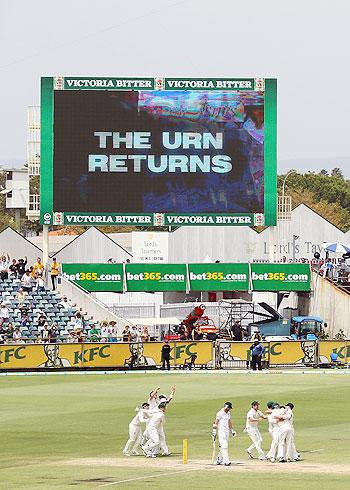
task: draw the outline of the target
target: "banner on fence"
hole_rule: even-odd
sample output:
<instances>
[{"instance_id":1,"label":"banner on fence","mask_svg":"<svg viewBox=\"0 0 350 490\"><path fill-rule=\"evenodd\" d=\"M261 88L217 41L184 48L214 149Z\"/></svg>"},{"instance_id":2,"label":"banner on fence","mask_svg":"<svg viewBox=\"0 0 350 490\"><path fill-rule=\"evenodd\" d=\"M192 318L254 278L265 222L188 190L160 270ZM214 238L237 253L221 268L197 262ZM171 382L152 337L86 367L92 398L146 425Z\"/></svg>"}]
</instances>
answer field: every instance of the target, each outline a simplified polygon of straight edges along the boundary
<instances>
[{"instance_id":1,"label":"banner on fence","mask_svg":"<svg viewBox=\"0 0 350 490\"><path fill-rule=\"evenodd\" d=\"M283 342L263 342L265 349L263 360L269 361L270 365L284 365L289 364L294 365L303 364L308 365L316 363L316 356L317 342L311 341L285 341ZM253 342L243 342L219 341L219 364L223 367L230 367L230 360L233 367L235 361L250 361L251 357L251 352L250 348Z\"/></svg>"},{"instance_id":2,"label":"banner on fence","mask_svg":"<svg viewBox=\"0 0 350 490\"><path fill-rule=\"evenodd\" d=\"M194 291L204 291L208 290L213 291L218 291L231 290L229 291L240 290L245 291L249 290L249 269L248 264L242 263L233 264L219 263L202 263L200 264L189 264L189 275L190 289Z\"/></svg>"},{"instance_id":3,"label":"banner on fence","mask_svg":"<svg viewBox=\"0 0 350 490\"><path fill-rule=\"evenodd\" d=\"M108 291L123 292L123 264L62 264L62 272L63 278L72 282L83 289L90 292Z\"/></svg>"},{"instance_id":4,"label":"banner on fence","mask_svg":"<svg viewBox=\"0 0 350 490\"><path fill-rule=\"evenodd\" d=\"M318 354L319 358L319 364L329 363L331 360L330 354L334 353L338 355L338 360L343 363L346 363L350 361L350 341L323 341L319 343L319 350Z\"/></svg>"},{"instance_id":5,"label":"banner on fence","mask_svg":"<svg viewBox=\"0 0 350 490\"><path fill-rule=\"evenodd\" d=\"M62 264L63 277L87 291L128 291L132 292L141 291L185 291L189 289L193 291L298 291L309 291L311 282L310 266L306 264L256 264L238 263L234 264L220 263L182 264L161 264L157 263L141 264L131 264L80 264Z\"/></svg>"},{"instance_id":6,"label":"banner on fence","mask_svg":"<svg viewBox=\"0 0 350 490\"><path fill-rule=\"evenodd\" d=\"M251 263L251 275L252 289L255 291L306 291L310 290L311 272L309 264L297 264L293 263L289 264L280 263Z\"/></svg>"},{"instance_id":7,"label":"banner on fence","mask_svg":"<svg viewBox=\"0 0 350 490\"><path fill-rule=\"evenodd\" d=\"M146 368L159 366L161 362L161 354L162 342L134 343L95 343L73 344L36 344L4 345L0 346L0 369L34 369L87 368L116 368L131 367ZM182 341L180 342L170 342L171 350L170 354L172 366L177 365L183 365L192 355L196 355L196 364L213 366L213 350L211 342Z\"/></svg>"},{"instance_id":8,"label":"banner on fence","mask_svg":"<svg viewBox=\"0 0 350 490\"><path fill-rule=\"evenodd\" d=\"M185 291L187 288L187 269L185 264L126 264L126 285L128 291Z\"/></svg>"}]
</instances>

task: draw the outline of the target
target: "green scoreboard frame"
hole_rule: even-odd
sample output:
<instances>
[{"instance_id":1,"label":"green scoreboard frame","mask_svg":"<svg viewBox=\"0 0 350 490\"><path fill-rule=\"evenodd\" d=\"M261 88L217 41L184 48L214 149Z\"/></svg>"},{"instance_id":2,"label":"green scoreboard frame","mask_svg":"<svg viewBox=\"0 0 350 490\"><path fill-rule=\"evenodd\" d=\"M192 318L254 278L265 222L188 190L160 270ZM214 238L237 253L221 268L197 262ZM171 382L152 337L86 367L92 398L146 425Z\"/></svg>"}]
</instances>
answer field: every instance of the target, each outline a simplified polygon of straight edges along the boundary
<instances>
[{"instance_id":1,"label":"green scoreboard frame","mask_svg":"<svg viewBox=\"0 0 350 490\"><path fill-rule=\"evenodd\" d=\"M217 79L181 78L152 78L80 77L42 77L41 82L41 165L40 188L40 223L48 225L118 226L124 225L143 226L180 226L187 225L196 226L200 225L211 226L276 226L277 215L277 80L269 78L224 78ZM77 212L73 209L69 212L62 212L54 211L53 207L54 169L54 90L170 90L180 90L255 91L264 95L264 213L258 213L180 213L118 213L118 210L111 209L109 213Z\"/></svg>"}]
</instances>

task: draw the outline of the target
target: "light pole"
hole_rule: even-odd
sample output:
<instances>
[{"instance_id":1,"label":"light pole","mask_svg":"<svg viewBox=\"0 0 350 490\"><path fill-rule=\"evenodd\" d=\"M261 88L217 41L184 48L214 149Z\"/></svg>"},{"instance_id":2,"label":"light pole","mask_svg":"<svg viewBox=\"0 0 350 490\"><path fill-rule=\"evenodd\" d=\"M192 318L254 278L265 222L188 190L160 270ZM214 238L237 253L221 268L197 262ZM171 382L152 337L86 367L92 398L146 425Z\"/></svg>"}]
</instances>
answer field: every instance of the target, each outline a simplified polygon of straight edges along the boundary
<instances>
[{"instance_id":1,"label":"light pole","mask_svg":"<svg viewBox=\"0 0 350 490\"><path fill-rule=\"evenodd\" d=\"M282 205L284 209L284 202L285 188L285 184L288 177L289 176L293 173L297 173L296 172L295 170L292 170L288 171L283 181L282 188Z\"/></svg>"},{"instance_id":2,"label":"light pole","mask_svg":"<svg viewBox=\"0 0 350 490\"><path fill-rule=\"evenodd\" d=\"M292 253L292 258L293 264L296 260L296 241L299 237L298 235L294 235L293 233Z\"/></svg>"}]
</instances>

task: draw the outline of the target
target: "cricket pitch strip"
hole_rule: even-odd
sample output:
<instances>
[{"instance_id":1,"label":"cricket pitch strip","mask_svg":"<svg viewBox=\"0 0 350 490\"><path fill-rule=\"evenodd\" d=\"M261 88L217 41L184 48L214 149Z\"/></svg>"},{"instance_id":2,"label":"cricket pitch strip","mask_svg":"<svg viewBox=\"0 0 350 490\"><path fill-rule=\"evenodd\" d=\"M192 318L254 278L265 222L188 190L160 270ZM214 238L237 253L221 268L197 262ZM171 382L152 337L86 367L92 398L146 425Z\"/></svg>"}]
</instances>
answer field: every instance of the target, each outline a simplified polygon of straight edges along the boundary
<instances>
[{"instance_id":1,"label":"cricket pitch strip","mask_svg":"<svg viewBox=\"0 0 350 490\"><path fill-rule=\"evenodd\" d=\"M108 458L77 458L58 462L61 464L76 466L103 467L112 467L116 468L120 467L129 468L141 467L159 470L168 470L181 472L198 471L209 471L211 472L222 471L272 473L289 473L300 472L305 473L342 474L346 474L350 475L350 465L346 464L331 464L309 463L306 461L301 461L293 463L269 463L268 461L250 460L246 461L242 460L232 461L232 465L228 467L211 464L209 460L197 460L189 459L188 464L183 464L181 459L177 457L160 457L152 459L139 456L134 457Z\"/></svg>"}]
</instances>

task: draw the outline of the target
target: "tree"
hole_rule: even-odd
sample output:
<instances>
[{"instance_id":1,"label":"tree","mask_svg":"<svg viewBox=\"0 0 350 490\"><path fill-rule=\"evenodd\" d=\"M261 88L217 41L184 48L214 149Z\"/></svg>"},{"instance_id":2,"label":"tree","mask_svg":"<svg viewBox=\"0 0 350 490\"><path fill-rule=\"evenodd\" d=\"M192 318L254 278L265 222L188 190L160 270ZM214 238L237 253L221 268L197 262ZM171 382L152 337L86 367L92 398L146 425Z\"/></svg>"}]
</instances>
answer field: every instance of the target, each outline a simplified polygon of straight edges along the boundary
<instances>
[{"instance_id":1,"label":"tree","mask_svg":"<svg viewBox=\"0 0 350 490\"><path fill-rule=\"evenodd\" d=\"M339 179L344 180L344 177L341 169L337 167L333 169L332 169L331 173L331 177L334 177Z\"/></svg>"}]
</instances>

